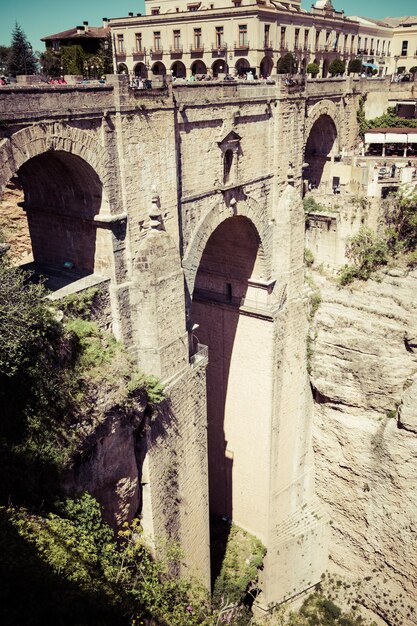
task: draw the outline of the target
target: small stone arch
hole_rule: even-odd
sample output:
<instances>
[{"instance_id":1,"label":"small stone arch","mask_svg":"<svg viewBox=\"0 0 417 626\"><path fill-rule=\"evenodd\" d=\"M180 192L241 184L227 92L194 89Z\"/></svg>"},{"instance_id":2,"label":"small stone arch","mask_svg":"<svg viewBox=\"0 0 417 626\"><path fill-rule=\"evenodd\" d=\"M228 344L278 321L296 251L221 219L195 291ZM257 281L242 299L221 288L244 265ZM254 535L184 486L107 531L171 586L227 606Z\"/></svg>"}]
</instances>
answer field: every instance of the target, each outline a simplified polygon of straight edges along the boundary
<instances>
[{"instance_id":1,"label":"small stone arch","mask_svg":"<svg viewBox=\"0 0 417 626\"><path fill-rule=\"evenodd\" d=\"M212 67L212 72L214 77L217 77L220 73L224 74L227 73L227 61L224 59L217 59L213 62Z\"/></svg>"},{"instance_id":2,"label":"small stone arch","mask_svg":"<svg viewBox=\"0 0 417 626\"><path fill-rule=\"evenodd\" d=\"M230 202L221 201L210 210L200 221L191 237L183 258L183 267L188 291L190 295L193 293L196 276L205 247L211 235L222 222L235 215L248 218L252 223L259 236L259 259L263 279L268 280L270 272L270 232L267 231L267 222L261 218L262 212L257 202L248 196L245 200L239 200L234 204Z\"/></svg>"},{"instance_id":3,"label":"small stone arch","mask_svg":"<svg viewBox=\"0 0 417 626\"><path fill-rule=\"evenodd\" d=\"M176 61L171 65L171 69L172 75L176 78L185 78L186 76L186 68L183 62L181 61Z\"/></svg>"},{"instance_id":4,"label":"small stone arch","mask_svg":"<svg viewBox=\"0 0 417 626\"><path fill-rule=\"evenodd\" d=\"M152 69L152 74L159 76L165 76L166 74L166 68L164 64L160 61L158 61L153 64Z\"/></svg>"},{"instance_id":5,"label":"small stone arch","mask_svg":"<svg viewBox=\"0 0 417 626\"><path fill-rule=\"evenodd\" d=\"M202 60L198 59L193 62L190 69L192 74L205 75L207 72L207 68L205 64Z\"/></svg>"},{"instance_id":6,"label":"small stone arch","mask_svg":"<svg viewBox=\"0 0 417 626\"><path fill-rule=\"evenodd\" d=\"M270 76L273 70L274 64L272 58L268 56L265 56L262 60L260 64L260 76L265 78Z\"/></svg>"},{"instance_id":7,"label":"small stone arch","mask_svg":"<svg viewBox=\"0 0 417 626\"><path fill-rule=\"evenodd\" d=\"M148 70L143 62L138 62L134 67L134 73L136 77L141 77L139 78L147 79L148 77Z\"/></svg>"},{"instance_id":8,"label":"small stone arch","mask_svg":"<svg viewBox=\"0 0 417 626\"><path fill-rule=\"evenodd\" d=\"M123 74L128 75L129 73L127 65L124 63L119 63L117 67L117 73L119 74Z\"/></svg>"},{"instance_id":9,"label":"small stone arch","mask_svg":"<svg viewBox=\"0 0 417 626\"><path fill-rule=\"evenodd\" d=\"M248 60L244 58L241 58L236 61L235 66L236 71L237 75L244 74L246 74L249 69L250 69L250 65Z\"/></svg>"}]
</instances>

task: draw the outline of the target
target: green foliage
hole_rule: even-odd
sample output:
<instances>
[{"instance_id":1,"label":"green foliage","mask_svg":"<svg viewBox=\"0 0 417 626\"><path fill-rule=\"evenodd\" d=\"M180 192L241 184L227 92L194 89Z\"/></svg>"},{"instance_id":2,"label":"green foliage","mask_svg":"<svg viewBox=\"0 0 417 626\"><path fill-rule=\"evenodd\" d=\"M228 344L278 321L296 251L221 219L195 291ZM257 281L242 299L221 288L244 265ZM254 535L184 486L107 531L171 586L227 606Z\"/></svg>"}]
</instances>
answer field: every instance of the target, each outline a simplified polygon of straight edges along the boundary
<instances>
[{"instance_id":1,"label":"green foliage","mask_svg":"<svg viewBox=\"0 0 417 626\"><path fill-rule=\"evenodd\" d=\"M330 64L328 69L329 73L333 76L339 75L343 75L345 71L346 67L344 62L339 58L335 58Z\"/></svg>"},{"instance_id":2,"label":"green foliage","mask_svg":"<svg viewBox=\"0 0 417 626\"><path fill-rule=\"evenodd\" d=\"M417 119L407 119L398 117L395 111L395 107L388 107L387 112L380 116L370 120L365 118L364 103L364 98L360 97L359 106L357 113L357 117L359 128L359 134L363 137L364 133L373 128L393 128L398 127L417 128Z\"/></svg>"},{"instance_id":3,"label":"green foliage","mask_svg":"<svg viewBox=\"0 0 417 626\"><path fill-rule=\"evenodd\" d=\"M342 286L350 283L356 278L363 280L367 280L373 272L381 266L386 264L388 259L388 249L386 241L378 236L371 230L362 226L357 234L349 238L346 250L346 255L353 265L344 265L339 272L339 281Z\"/></svg>"},{"instance_id":4,"label":"green foliage","mask_svg":"<svg viewBox=\"0 0 417 626\"><path fill-rule=\"evenodd\" d=\"M297 61L292 53L288 52L287 54L280 58L277 64L277 74L293 74L297 72Z\"/></svg>"},{"instance_id":5,"label":"green foliage","mask_svg":"<svg viewBox=\"0 0 417 626\"><path fill-rule=\"evenodd\" d=\"M306 214L311 213L323 212L325 209L325 207L317 202L312 195L306 195L303 200L303 204L304 210Z\"/></svg>"},{"instance_id":6,"label":"green foliage","mask_svg":"<svg viewBox=\"0 0 417 626\"><path fill-rule=\"evenodd\" d=\"M12 35L10 50L7 60L7 73L12 76L27 74L28 75L35 74L37 69L37 63L31 47L27 39L25 34L18 23L16 22Z\"/></svg>"},{"instance_id":7,"label":"green foliage","mask_svg":"<svg viewBox=\"0 0 417 626\"><path fill-rule=\"evenodd\" d=\"M43 73L48 76L55 77L59 77L61 73L61 59L60 54L55 53L51 48L47 48L40 56L40 61Z\"/></svg>"},{"instance_id":8,"label":"green foliage","mask_svg":"<svg viewBox=\"0 0 417 626\"><path fill-rule=\"evenodd\" d=\"M351 73L356 74L361 72L362 68L362 63L361 59L353 59L349 61L348 68L348 73L351 74Z\"/></svg>"},{"instance_id":9,"label":"green foliage","mask_svg":"<svg viewBox=\"0 0 417 626\"><path fill-rule=\"evenodd\" d=\"M313 62L308 64L306 70L308 75L309 74L310 74L314 77L318 74L320 70L319 65Z\"/></svg>"},{"instance_id":10,"label":"green foliage","mask_svg":"<svg viewBox=\"0 0 417 626\"><path fill-rule=\"evenodd\" d=\"M304 262L307 267L311 267L313 265L314 261L314 256L310 249L306 248L304 250Z\"/></svg>"},{"instance_id":11,"label":"green foliage","mask_svg":"<svg viewBox=\"0 0 417 626\"><path fill-rule=\"evenodd\" d=\"M98 288L92 287L91 288L66 296L60 302L60 307L66 316L73 317L78 317L84 319L90 319L95 300L99 292Z\"/></svg>"},{"instance_id":12,"label":"green foliage","mask_svg":"<svg viewBox=\"0 0 417 626\"><path fill-rule=\"evenodd\" d=\"M164 388L158 377L152 375L146 376L139 372L135 372L132 377L127 386L128 390L131 394L140 389L146 392L148 404L152 410L165 399Z\"/></svg>"},{"instance_id":13,"label":"green foliage","mask_svg":"<svg viewBox=\"0 0 417 626\"><path fill-rule=\"evenodd\" d=\"M219 606L225 603L238 603L243 600L251 584L255 583L258 575L258 571L261 566L266 550L260 540L232 523L228 537L226 549L220 573L215 582L213 594L214 603Z\"/></svg>"},{"instance_id":14,"label":"green foliage","mask_svg":"<svg viewBox=\"0 0 417 626\"><path fill-rule=\"evenodd\" d=\"M82 47L79 45L74 45L70 46L63 46L61 49L61 62L63 69L64 74L75 75L83 75L84 69L85 54Z\"/></svg>"},{"instance_id":15,"label":"green foliage","mask_svg":"<svg viewBox=\"0 0 417 626\"><path fill-rule=\"evenodd\" d=\"M403 253L414 253L417 247L417 192L406 187L404 190L399 190L396 194L389 196L383 204L383 216L384 222L387 227L386 233L389 250L394 254Z\"/></svg>"}]
</instances>

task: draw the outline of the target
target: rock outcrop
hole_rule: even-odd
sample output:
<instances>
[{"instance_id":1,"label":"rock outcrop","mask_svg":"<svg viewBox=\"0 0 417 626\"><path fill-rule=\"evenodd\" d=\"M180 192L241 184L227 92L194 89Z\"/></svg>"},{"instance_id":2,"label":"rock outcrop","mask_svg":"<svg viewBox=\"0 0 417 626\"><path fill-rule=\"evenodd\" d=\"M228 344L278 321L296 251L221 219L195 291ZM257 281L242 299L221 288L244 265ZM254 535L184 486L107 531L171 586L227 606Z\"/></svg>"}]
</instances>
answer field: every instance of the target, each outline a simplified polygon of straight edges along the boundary
<instances>
[{"instance_id":1,"label":"rock outcrop","mask_svg":"<svg viewBox=\"0 0 417 626\"><path fill-rule=\"evenodd\" d=\"M391 271L365 283L357 283L351 288L339 289L334 283L320 276L314 277L321 290L322 302L311 328L312 349L311 380L315 402L315 419L314 430L318 493L332 520L331 565L337 573L362 580L360 601L383 619L382 623L410 626L417 623L417 349L417 334L417 272Z\"/></svg>"}]
</instances>

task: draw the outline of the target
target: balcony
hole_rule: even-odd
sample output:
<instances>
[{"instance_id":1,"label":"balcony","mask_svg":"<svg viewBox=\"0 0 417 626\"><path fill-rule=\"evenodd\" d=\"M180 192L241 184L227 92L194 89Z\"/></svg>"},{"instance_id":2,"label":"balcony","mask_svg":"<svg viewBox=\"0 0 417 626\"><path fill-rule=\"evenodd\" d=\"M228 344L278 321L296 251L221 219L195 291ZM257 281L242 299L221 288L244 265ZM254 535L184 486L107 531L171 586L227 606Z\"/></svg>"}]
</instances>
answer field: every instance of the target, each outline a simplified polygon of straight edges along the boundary
<instances>
[{"instance_id":1,"label":"balcony","mask_svg":"<svg viewBox=\"0 0 417 626\"><path fill-rule=\"evenodd\" d=\"M126 51L122 50L117 50L115 54L115 55L118 60L121 59L126 59Z\"/></svg>"},{"instance_id":2,"label":"balcony","mask_svg":"<svg viewBox=\"0 0 417 626\"><path fill-rule=\"evenodd\" d=\"M249 50L249 41L244 41L242 42L234 42L234 50L237 51L245 51Z\"/></svg>"},{"instance_id":3,"label":"balcony","mask_svg":"<svg viewBox=\"0 0 417 626\"><path fill-rule=\"evenodd\" d=\"M282 42L281 40L279 47L280 51L285 50L289 49L288 48L287 42L284 39Z\"/></svg>"},{"instance_id":4,"label":"balcony","mask_svg":"<svg viewBox=\"0 0 417 626\"><path fill-rule=\"evenodd\" d=\"M170 46L169 51L171 56L177 56L175 57L182 56L183 52L183 48L182 44L178 44L176 45Z\"/></svg>"},{"instance_id":5,"label":"balcony","mask_svg":"<svg viewBox=\"0 0 417 626\"><path fill-rule=\"evenodd\" d=\"M263 46L264 50L268 50L272 51L273 47L272 42L269 40L265 40Z\"/></svg>"},{"instance_id":6,"label":"balcony","mask_svg":"<svg viewBox=\"0 0 417 626\"><path fill-rule=\"evenodd\" d=\"M158 59L162 57L163 55L163 49L162 47L158 47L156 48L150 48L149 52L151 59Z\"/></svg>"},{"instance_id":7,"label":"balcony","mask_svg":"<svg viewBox=\"0 0 417 626\"><path fill-rule=\"evenodd\" d=\"M193 368L202 365L206 365L208 362L208 346L198 343L195 352L190 357L190 363Z\"/></svg>"},{"instance_id":8,"label":"balcony","mask_svg":"<svg viewBox=\"0 0 417 626\"><path fill-rule=\"evenodd\" d=\"M374 49L370 49L370 55L374 55Z\"/></svg>"},{"instance_id":9,"label":"balcony","mask_svg":"<svg viewBox=\"0 0 417 626\"><path fill-rule=\"evenodd\" d=\"M219 45L211 44L211 51L214 56L223 56L227 54L227 45L226 43L222 43Z\"/></svg>"},{"instance_id":10,"label":"balcony","mask_svg":"<svg viewBox=\"0 0 417 626\"><path fill-rule=\"evenodd\" d=\"M132 50L132 54L133 58L138 59L144 59L146 55L146 50L145 48L141 50L134 49Z\"/></svg>"},{"instance_id":11,"label":"balcony","mask_svg":"<svg viewBox=\"0 0 417 626\"><path fill-rule=\"evenodd\" d=\"M195 56L202 56L204 52L204 45L203 43L195 44L195 43L190 45L190 53Z\"/></svg>"}]
</instances>

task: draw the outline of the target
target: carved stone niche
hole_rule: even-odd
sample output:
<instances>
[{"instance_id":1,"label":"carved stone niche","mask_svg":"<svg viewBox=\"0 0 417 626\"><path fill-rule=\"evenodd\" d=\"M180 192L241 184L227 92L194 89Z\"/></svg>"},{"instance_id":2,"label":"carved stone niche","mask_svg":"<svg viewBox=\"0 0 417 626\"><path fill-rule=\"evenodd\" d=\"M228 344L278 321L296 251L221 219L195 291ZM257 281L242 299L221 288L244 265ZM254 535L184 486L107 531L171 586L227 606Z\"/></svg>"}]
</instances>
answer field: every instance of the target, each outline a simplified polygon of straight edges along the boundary
<instances>
[{"instance_id":1,"label":"carved stone niche","mask_svg":"<svg viewBox=\"0 0 417 626\"><path fill-rule=\"evenodd\" d=\"M241 149L240 145L241 137L236 132L232 130L220 141L218 143L221 153L221 175L222 184L227 186L237 184L238 178L238 158L241 153Z\"/></svg>"}]
</instances>

